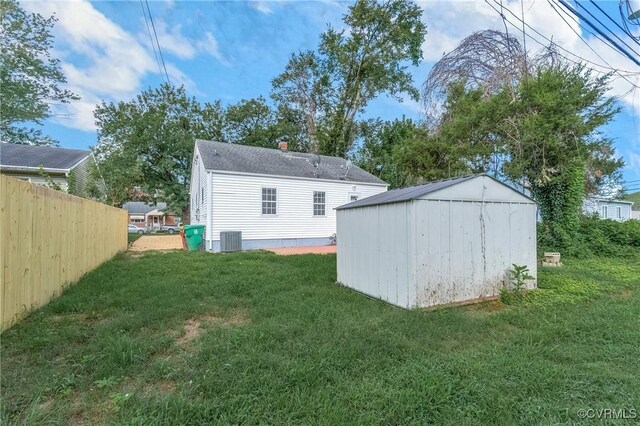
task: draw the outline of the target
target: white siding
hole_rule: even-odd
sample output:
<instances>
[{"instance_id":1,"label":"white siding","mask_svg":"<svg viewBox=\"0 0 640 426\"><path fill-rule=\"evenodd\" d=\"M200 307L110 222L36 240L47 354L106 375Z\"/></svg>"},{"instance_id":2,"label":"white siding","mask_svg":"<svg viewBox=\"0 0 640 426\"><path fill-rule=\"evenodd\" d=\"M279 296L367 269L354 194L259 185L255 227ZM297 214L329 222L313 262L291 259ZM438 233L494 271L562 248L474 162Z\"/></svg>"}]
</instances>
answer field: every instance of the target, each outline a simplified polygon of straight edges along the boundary
<instances>
[{"instance_id":1,"label":"white siding","mask_svg":"<svg viewBox=\"0 0 640 426\"><path fill-rule=\"evenodd\" d=\"M20 172L8 172L2 171L2 173L15 178L28 181L34 184L45 186L49 187L49 180L44 177L37 172L36 173ZM66 192L68 188L67 180L66 176L57 174L49 174L50 180L59 186L61 190Z\"/></svg>"},{"instance_id":2,"label":"white siding","mask_svg":"<svg viewBox=\"0 0 640 426\"><path fill-rule=\"evenodd\" d=\"M196 146L192 163L192 172L190 186L190 224L207 224L207 218L208 208L207 201L210 197L207 185L207 173L205 169Z\"/></svg>"},{"instance_id":3,"label":"white siding","mask_svg":"<svg viewBox=\"0 0 640 426\"><path fill-rule=\"evenodd\" d=\"M356 290L405 308L425 307L498 296L500 289L509 281L508 272L513 264L527 265L532 276L536 277L536 205L530 200L489 178L480 177L463 183L412 201L342 210L338 210L338 246L337 255L338 281ZM536 287L534 280L528 283L529 288ZM455 197L466 198L463 202Z\"/></svg>"},{"instance_id":4,"label":"white siding","mask_svg":"<svg viewBox=\"0 0 640 426\"><path fill-rule=\"evenodd\" d=\"M209 238L215 241L219 240L219 231L242 231L242 240L259 240L313 238L327 238L336 232L336 213L334 208L346 204L351 193L358 194L361 199L387 190L385 186L336 181L311 180L295 178L226 174L210 171L212 178L211 188L212 194L212 234ZM273 216L269 215L262 215L262 188L277 188L277 214ZM319 217L313 215L313 191L324 191L326 196L325 216Z\"/></svg>"},{"instance_id":5,"label":"white siding","mask_svg":"<svg viewBox=\"0 0 640 426\"><path fill-rule=\"evenodd\" d=\"M602 200L586 199L583 205L583 211L588 214L596 213L600 218L623 221L629 220L632 216L632 204L613 200ZM620 213L620 217L618 217L618 208Z\"/></svg>"},{"instance_id":6,"label":"white siding","mask_svg":"<svg viewBox=\"0 0 640 426\"><path fill-rule=\"evenodd\" d=\"M497 296L499 292L509 281L508 272L512 264L527 265L532 275L536 277L536 206L532 204L456 201L415 200L414 207L418 222L415 249L417 272L417 297L413 307L424 307Z\"/></svg>"},{"instance_id":7,"label":"white siding","mask_svg":"<svg viewBox=\"0 0 640 426\"><path fill-rule=\"evenodd\" d=\"M407 218L411 215L411 203L396 203L386 205L367 207L359 209L348 209L339 211L337 224L338 248L337 259L338 281L358 291L400 306L408 307L414 292L410 287L411 276L409 266L410 261L409 242L411 223Z\"/></svg>"}]
</instances>

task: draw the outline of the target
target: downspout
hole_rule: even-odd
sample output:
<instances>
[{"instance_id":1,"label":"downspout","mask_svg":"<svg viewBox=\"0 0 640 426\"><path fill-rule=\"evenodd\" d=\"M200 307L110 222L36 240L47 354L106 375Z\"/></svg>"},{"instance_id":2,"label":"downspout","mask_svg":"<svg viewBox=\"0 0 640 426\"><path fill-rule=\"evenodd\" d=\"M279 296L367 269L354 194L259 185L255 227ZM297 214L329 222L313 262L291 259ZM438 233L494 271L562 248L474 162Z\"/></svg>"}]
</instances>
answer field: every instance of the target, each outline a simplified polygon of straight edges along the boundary
<instances>
[{"instance_id":1,"label":"downspout","mask_svg":"<svg viewBox=\"0 0 640 426\"><path fill-rule=\"evenodd\" d=\"M210 250L213 251L213 243L212 238L213 232L212 225L213 227L213 222L212 218L213 214L213 210L212 206L213 202L212 173L206 170L206 183L207 187L205 192L207 195L206 203L207 215L207 220L205 232L205 238L209 241L210 245Z\"/></svg>"}]
</instances>

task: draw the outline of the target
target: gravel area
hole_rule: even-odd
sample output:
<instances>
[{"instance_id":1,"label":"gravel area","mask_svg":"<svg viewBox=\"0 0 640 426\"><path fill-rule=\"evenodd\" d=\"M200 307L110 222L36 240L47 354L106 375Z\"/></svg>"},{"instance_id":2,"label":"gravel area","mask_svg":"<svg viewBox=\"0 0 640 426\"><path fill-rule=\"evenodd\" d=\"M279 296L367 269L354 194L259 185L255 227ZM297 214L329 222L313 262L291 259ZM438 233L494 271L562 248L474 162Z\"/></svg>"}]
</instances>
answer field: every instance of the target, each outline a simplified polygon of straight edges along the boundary
<instances>
[{"instance_id":1,"label":"gravel area","mask_svg":"<svg viewBox=\"0 0 640 426\"><path fill-rule=\"evenodd\" d=\"M180 235L142 235L140 238L133 242L129 248L130 251L166 250L183 249Z\"/></svg>"}]
</instances>

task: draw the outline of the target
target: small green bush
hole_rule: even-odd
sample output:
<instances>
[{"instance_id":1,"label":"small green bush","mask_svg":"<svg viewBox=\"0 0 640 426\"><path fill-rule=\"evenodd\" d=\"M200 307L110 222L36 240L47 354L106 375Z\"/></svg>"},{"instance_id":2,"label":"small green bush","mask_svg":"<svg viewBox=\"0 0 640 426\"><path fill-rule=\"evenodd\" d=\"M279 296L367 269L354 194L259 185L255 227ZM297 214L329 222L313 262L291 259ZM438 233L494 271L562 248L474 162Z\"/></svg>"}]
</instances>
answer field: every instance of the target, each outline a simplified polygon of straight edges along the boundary
<instances>
[{"instance_id":1,"label":"small green bush","mask_svg":"<svg viewBox=\"0 0 640 426\"><path fill-rule=\"evenodd\" d=\"M595 256L624 256L632 253L640 248L640 221L630 220L622 222L611 220L603 220L595 216L583 216L580 221L579 229L576 238L561 243L552 237L544 223L538 225L538 246L541 253L545 251L560 251L566 255L581 258Z\"/></svg>"}]
</instances>

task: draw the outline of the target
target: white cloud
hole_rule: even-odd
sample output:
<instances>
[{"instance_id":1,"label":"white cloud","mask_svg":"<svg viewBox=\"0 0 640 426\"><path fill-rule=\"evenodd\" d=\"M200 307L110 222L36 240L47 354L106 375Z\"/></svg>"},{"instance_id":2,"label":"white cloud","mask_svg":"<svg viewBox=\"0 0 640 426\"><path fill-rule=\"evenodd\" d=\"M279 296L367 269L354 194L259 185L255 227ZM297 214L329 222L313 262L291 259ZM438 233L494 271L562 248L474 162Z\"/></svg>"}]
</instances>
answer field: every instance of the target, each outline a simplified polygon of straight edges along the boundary
<instances>
[{"instance_id":1,"label":"white cloud","mask_svg":"<svg viewBox=\"0 0 640 426\"><path fill-rule=\"evenodd\" d=\"M93 111L96 105L104 100L108 102L132 98L141 88L143 78L149 74L161 74L143 20L140 24L142 29L135 34L127 31L100 12L87 0L53 2L24 2L23 6L27 11L49 16L55 14L58 20L54 28L56 43L54 55L61 60L61 68L68 81L67 87L80 96L81 100L54 106L53 120L65 126L87 131L95 130ZM198 93L195 83L181 70L167 59L168 55L183 59L193 59L200 53L208 54L224 64L229 64L221 52L213 33L207 32L200 41L184 36L181 25L170 26L158 19L155 23L159 43L163 50L168 74L172 84L182 84L192 93ZM175 3L167 0L164 7L171 9Z\"/></svg>"},{"instance_id":2,"label":"white cloud","mask_svg":"<svg viewBox=\"0 0 640 426\"><path fill-rule=\"evenodd\" d=\"M191 59L195 57L197 52L193 42L182 34L182 25L177 25L170 28L163 20L156 20L154 21L159 43L164 53L170 53L182 59ZM144 34L140 34L140 38L145 41L145 44L148 48L152 49L151 40L147 31Z\"/></svg>"},{"instance_id":3,"label":"white cloud","mask_svg":"<svg viewBox=\"0 0 640 426\"><path fill-rule=\"evenodd\" d=\"M55 106L54 120L65 126L85 130L95 130L93 108L101 99L116 100L132 96L139 88L142 77L146 74L157 71L155 61L137 39L97 10L87 1L70 1L68 2L24 2L23 6L27 11L38 13L45 16L57 15L58 21L54 28L57 45L56 50L62 53L61 67L67 78L69 88L81 97L81 101L73 101L69 104ZM83 61L71 63L70 57L81 57Z\"/></svg>"},{"instance_id":4,"label":"white cloud","mask_svg":"<svg viewBox=\"0 0 640 426\"><path fill-rule=\"evenodd\" d=\"M204 38L198 42L198 48L207 53L216 59L223 64L228 65L229 63L222 54L220 50L218 42L214 35L210 32L206 32Z\"/></svg>"},{"instance_id":5,"label":"white cloud","mask_svg":"<svg viewBox=\"0 0 640 426\"><path fill-rule=\"evenodd\" d=\"M254 0L249 2L250 7L251 7L260 12L266 14L271 14L274 12L273 11L270 7L267 1Z\"/></svg>"}]
</instances>

